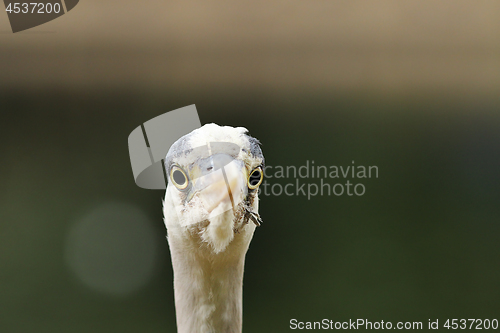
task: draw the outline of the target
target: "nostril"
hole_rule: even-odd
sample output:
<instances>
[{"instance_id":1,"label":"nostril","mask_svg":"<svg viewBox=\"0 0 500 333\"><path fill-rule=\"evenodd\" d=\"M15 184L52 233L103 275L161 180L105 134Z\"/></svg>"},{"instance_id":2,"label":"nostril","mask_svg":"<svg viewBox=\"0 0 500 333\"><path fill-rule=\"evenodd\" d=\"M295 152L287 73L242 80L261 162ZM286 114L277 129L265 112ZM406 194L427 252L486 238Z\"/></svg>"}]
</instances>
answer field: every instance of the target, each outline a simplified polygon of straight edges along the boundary
<instances>
[{"instance_id":1,"label":"nostril","mask_svg":"<svg viewBox=\"0 0 500 333\"><path fill-rule=\"evenodd\" d=\"M208 171L212 170L214 168L212 167L208 167L207 170Z\"/></svg>"}]
</instances>

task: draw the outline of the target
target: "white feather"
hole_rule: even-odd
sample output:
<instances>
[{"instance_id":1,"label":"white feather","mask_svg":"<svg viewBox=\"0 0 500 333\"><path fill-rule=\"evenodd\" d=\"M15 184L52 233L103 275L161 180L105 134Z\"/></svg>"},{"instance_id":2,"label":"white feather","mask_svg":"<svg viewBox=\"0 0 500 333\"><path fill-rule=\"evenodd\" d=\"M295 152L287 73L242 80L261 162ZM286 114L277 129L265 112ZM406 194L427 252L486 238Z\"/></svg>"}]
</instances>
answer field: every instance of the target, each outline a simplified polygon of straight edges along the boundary
<instances>
[{"instance_id":1,"label":"white feather","mask_svg":"<svg viewBox=\"0 0 500 333\"><path fill-rule=\"evenodd\" d=\"M254 223L242 223L243 218L242 211L243 200L248 195L246 181L249 171L262 163L262 157L250 155L251 147L245 128L222 127L214 124L207 124L184 137L188 147L199 147L211 142L228 142L236 144L241 148L237 159L239 167L226 169L231 179L236 179L231 185L234 209L227 210L228 198L217 194L207 198L200 194L194 195L189 202L185 202L185 194L181 193L176 187L169 183L164 200L164 213L174 272L174 289L178 332L186 333L225 332L235 333L241 332L242 322L242 287L244 260L255 229ZM176 163L183 165L198 163L199 156L184 154L177 157ZM248 208L257 214L258 210L258 199L256 196ZM245 174L235 174L243 169Z\"/></svg>"}]
</instances>

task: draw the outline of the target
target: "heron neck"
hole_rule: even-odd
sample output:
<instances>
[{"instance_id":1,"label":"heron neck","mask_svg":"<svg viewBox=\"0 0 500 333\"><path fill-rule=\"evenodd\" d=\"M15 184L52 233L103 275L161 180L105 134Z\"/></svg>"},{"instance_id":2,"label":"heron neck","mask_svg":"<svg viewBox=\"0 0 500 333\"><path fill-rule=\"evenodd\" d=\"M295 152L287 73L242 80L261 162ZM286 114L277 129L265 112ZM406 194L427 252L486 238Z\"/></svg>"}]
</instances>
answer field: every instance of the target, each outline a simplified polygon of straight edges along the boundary
<instances>
[{"instance_id":1,"label":"heron neck","mask_svg":"<svg viewBox=\"0 0 500 333\"><path fill-rule=\"evenodd\" d=\"M208 333L214 332L221 333L237 333L242 331L242 285L245 254L250 240L245 237L236 237L224 251L216 254L200 246L200 240L189 238L174 238L169 236L174 274L174 286L177 324L179 333L191 333L195 332Z\"/></svg>"}]
</instances>

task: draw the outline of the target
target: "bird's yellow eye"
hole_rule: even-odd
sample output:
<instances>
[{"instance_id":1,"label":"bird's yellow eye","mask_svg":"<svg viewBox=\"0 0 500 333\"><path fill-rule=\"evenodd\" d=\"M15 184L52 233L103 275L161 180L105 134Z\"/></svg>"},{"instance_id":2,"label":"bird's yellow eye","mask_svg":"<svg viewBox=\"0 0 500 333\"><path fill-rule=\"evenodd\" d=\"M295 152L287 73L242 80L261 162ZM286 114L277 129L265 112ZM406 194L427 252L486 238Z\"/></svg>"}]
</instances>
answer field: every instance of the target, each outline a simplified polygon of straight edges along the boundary
<instances>
[{"instance_id":1,"label":"bird's yellow eye","mask_svg":"<svg viewBox=\"0 0 500 333\"><path fill-rule=\"evenodd\" d=\"M263 173L261 167L257 167L251 172L248 178L248 188L252 190L255 189L262 183L263 179Z\"/></svg>"},{"instance_id":2,"label":"bird's yellow eye","mask_svg":"<svg viewBox=\"0 0 500 333\"><path fill-rule=\"evenodd\" d=\"M173 166L170 171L170 178L172 182L179 190L183 190L187 188L189 183L189 180L186 174L181 168L177 166Z\"/></svg>"}]
</instances>

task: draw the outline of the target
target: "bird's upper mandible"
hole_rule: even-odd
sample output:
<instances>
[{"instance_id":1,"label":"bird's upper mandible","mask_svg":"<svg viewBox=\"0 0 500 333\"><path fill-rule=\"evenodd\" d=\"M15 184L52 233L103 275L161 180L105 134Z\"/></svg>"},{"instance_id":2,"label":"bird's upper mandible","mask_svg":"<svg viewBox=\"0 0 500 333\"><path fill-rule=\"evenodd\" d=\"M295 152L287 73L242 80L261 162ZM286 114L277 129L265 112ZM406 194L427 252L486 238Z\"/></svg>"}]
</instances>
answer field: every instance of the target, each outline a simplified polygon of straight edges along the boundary
<instances>
[{"instance_id":1,"label":"bird's upper mandible","mask_svg":"<svg viewBox=\"0 0 500 333\"><path fill-rule=\"evenodd\" d=\"M165 169L168 175L168 183L165 199L165 222L169 233L180 237L193 232L200 237L200 242L206 244L217 253L223 251L233 239L235 235L247 229L253 233L254 226L246 228L250 221L252 225L260 225L261 221L258 212L258 188L262 181L264 157L258 140L248 135L246 129L241 127L237 128L208 124L182 137L172 145L165 159Z\"/></svg>"}]
</instances>

